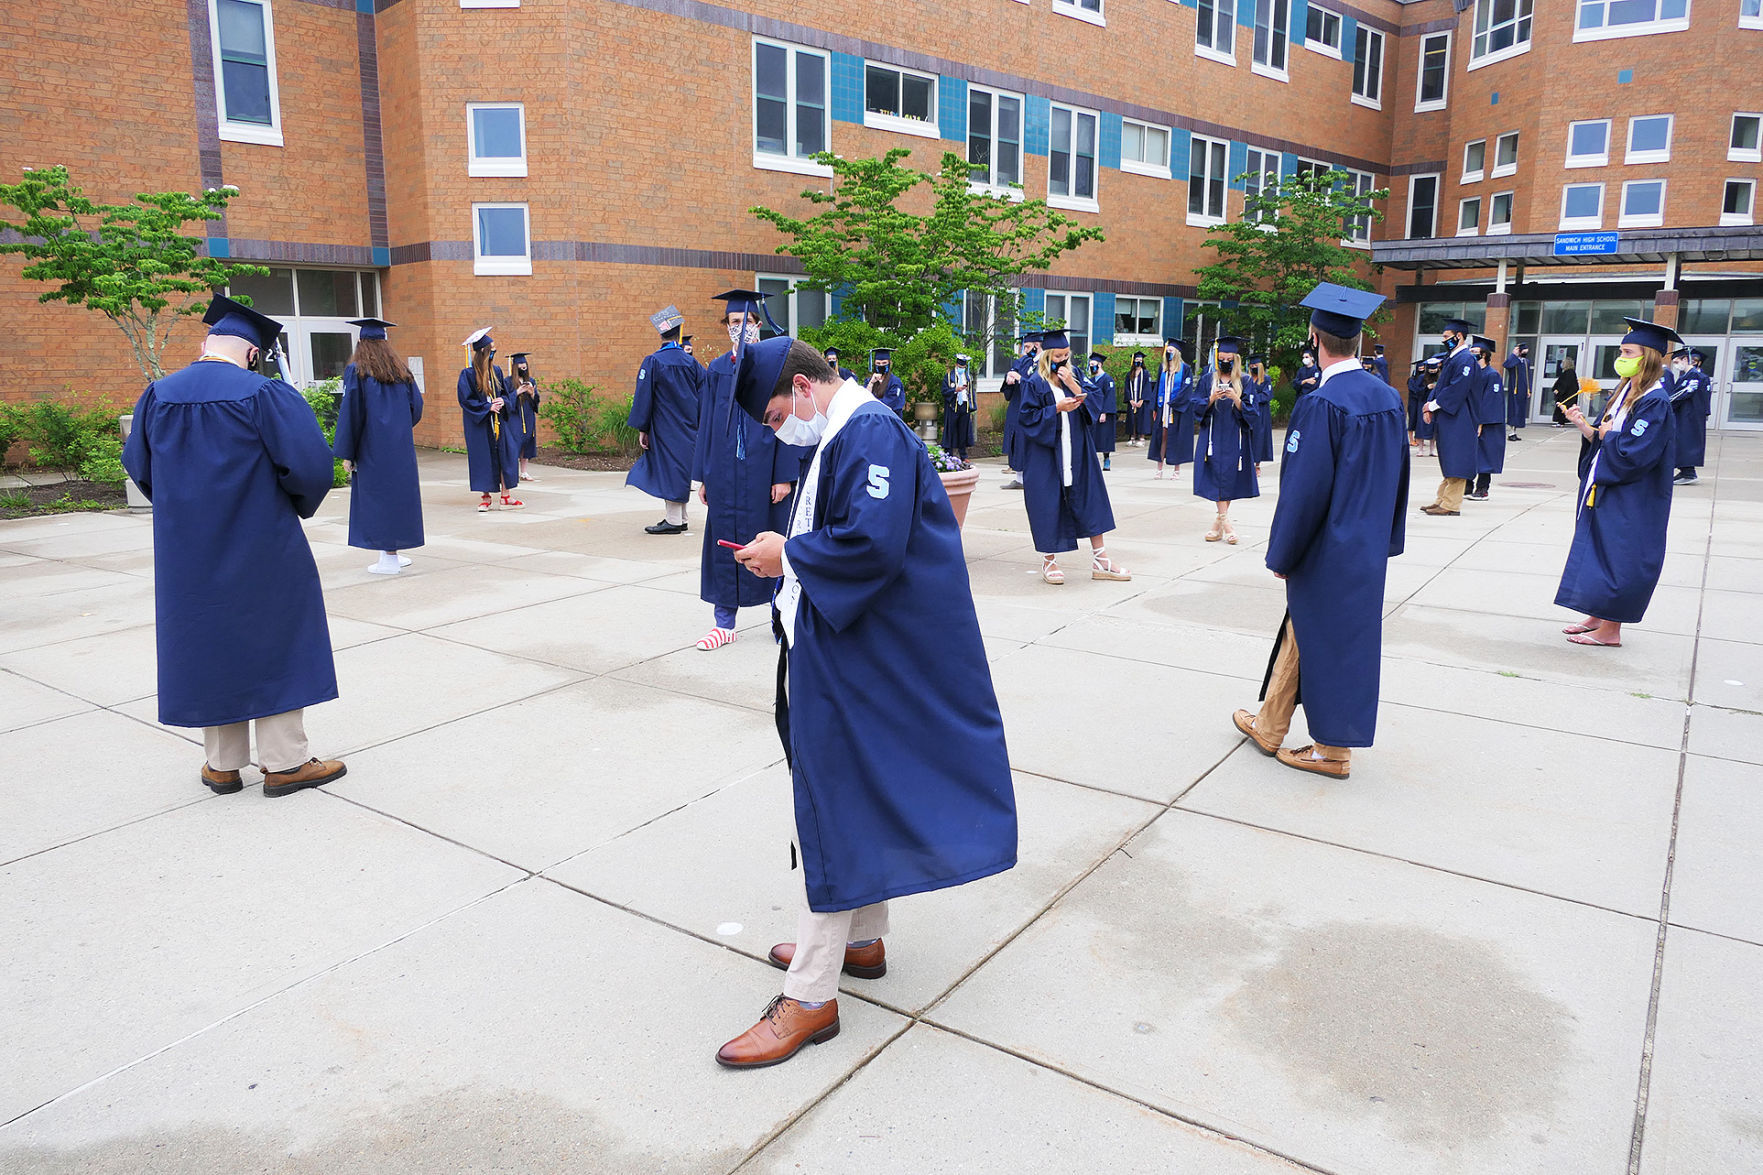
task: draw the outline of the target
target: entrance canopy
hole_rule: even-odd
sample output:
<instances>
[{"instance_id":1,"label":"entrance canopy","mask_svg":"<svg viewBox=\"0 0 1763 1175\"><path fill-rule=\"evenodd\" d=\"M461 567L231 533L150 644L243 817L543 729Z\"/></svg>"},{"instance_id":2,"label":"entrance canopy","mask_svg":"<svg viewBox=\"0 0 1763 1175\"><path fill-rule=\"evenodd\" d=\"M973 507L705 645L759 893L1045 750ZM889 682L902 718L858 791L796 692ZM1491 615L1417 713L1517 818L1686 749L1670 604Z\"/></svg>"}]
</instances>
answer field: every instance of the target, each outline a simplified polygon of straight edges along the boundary
<instances>
[{"instance_id":1,"label":"entrance canopy","mask_svg":"<svg viewBox=\"0 0 1763 1175\"><path fill-rule=\"evenodd\" d=\"M1662 265L1674 258L1680 263L1763 260L1763 226L1671 228L1377 241L1372 244L1372 262L1393 268L1416 270L1451 269L1496 269L1502 263L1530 267L1648 263Z\"/></svg>"}]
</instances>

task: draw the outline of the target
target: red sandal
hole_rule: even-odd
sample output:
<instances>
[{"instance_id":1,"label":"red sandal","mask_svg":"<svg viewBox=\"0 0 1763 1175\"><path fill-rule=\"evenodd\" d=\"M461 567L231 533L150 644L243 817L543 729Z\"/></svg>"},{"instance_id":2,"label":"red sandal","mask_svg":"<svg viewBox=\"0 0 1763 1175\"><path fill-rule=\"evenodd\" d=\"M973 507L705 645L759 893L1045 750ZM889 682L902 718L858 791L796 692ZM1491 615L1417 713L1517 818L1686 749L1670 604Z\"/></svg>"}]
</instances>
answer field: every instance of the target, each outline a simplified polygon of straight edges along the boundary
<instances>
[{"instance_id":1,"label":"red sandal","mask_svg":"<svg viewBox=\"0 0 1763 1175\"><path fill-rule=\"evenodd\" d=\"M500 495L503 508L519 508L524 506L524 502L512 498L509 494Z\"/></svg>"}]
</instances>

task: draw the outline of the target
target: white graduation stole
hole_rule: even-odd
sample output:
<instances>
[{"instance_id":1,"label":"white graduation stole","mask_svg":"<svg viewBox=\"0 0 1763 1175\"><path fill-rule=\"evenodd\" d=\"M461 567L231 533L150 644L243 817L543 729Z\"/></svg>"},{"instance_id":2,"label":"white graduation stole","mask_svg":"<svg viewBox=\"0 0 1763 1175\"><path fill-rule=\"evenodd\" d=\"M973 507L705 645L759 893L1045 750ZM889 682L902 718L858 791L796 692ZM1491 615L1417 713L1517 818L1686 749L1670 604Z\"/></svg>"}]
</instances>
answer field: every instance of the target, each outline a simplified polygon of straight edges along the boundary
<instances>
[{"instance_id":1,"label":"white graduation stole","mask_svg":"<svg viewBox=\"0 0 1763 1175\"><path fill-rule=\"evenodd\" d=\"M828 422L808 471L802 478L786 535L786 541L813 530L823 458L831 442L858 407L874 398L867 389L847 379L827 409ZM773 602L783 627L786 643L793 648L795 641L795 626L801 595L801 585L785 564L785 575Z\"/></svg>"}]
</instances>

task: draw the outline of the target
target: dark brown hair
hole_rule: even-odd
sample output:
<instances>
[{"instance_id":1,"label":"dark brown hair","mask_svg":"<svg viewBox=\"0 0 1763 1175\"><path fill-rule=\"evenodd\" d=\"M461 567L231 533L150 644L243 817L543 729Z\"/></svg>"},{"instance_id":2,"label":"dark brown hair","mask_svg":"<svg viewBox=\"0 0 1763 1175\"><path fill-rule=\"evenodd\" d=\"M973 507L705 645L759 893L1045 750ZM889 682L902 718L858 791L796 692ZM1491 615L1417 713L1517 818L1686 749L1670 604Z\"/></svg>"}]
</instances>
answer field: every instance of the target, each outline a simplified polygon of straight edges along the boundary
<instances>
[{"instance_id":1,"label":"dark brown hair","mask_svg":"<svg viewBox=\"0 0 1763 1175\"><path fill-rule=\"evenodd\" d=\"M350 360L360 372L382 384L398 384L414 381L407 365L385 339L361 339L357 344Z\"/></svg>"},{"instance_id":2,"label":"dark brown hair","mask_svg":"<svg viewBox=\"0 0 1763 1175\"><path fill-rule=\"evenodd\" d=\"M1311 331L1320 350L1329 354L1339 356L1350 356L1355 354L1361 335L1346 337L1337 336L1324 331L1312 324Z\"/></svg>"},{"instance_id":3,"label":"dark brown hair","mask_svg":"<svg viewBox=\"0 0 1763 1175\"><path fill-rule=\"evenodd\" d=\"M800 340L793 340L771 394L770 398L792 395L793 378L799 374L807 377L813 383L835 382L838 378L837 373L819 350Z\"/></svg>"},{"instance_id":4,"label":"dark brown hair","mask_svg":"<svg viewBox=\"0 0 1763 1175\"><path fill-rule=\"evenodd\" d=\"M472 368L473 378L478 392L484 399L489 400L501 395L502 390L493 366L493 352L490 347L473 350Z\"/></svg>"}]
</instances>

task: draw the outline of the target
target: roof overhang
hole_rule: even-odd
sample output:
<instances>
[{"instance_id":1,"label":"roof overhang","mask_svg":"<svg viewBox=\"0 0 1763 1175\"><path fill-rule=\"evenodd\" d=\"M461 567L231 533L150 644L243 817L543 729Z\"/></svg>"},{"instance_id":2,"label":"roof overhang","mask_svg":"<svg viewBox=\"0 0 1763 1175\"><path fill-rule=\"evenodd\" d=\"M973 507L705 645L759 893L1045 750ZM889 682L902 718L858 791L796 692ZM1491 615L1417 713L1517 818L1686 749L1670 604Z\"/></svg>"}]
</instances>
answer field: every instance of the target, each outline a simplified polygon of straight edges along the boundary
<instances>
[{"instance_id":1,"label":"roof overhang","mask_svg":"<svg viewBox=\"0 0 1763 1175\"><path fill-rule=\"evenodd\" d=\"M1680 263L1763 260L1763 226L1631 229L1598 235L1616 237L1614 252L1557 254L1557 237L1584 238L1590 233L1536 234L1380 241L1372 242L1372 262L1388 267L1411 270L1496 268L1502 261L1515 266L1589 266L1644 263L1663 264L1674 255Z\"/></svg>"}]
</instances>

